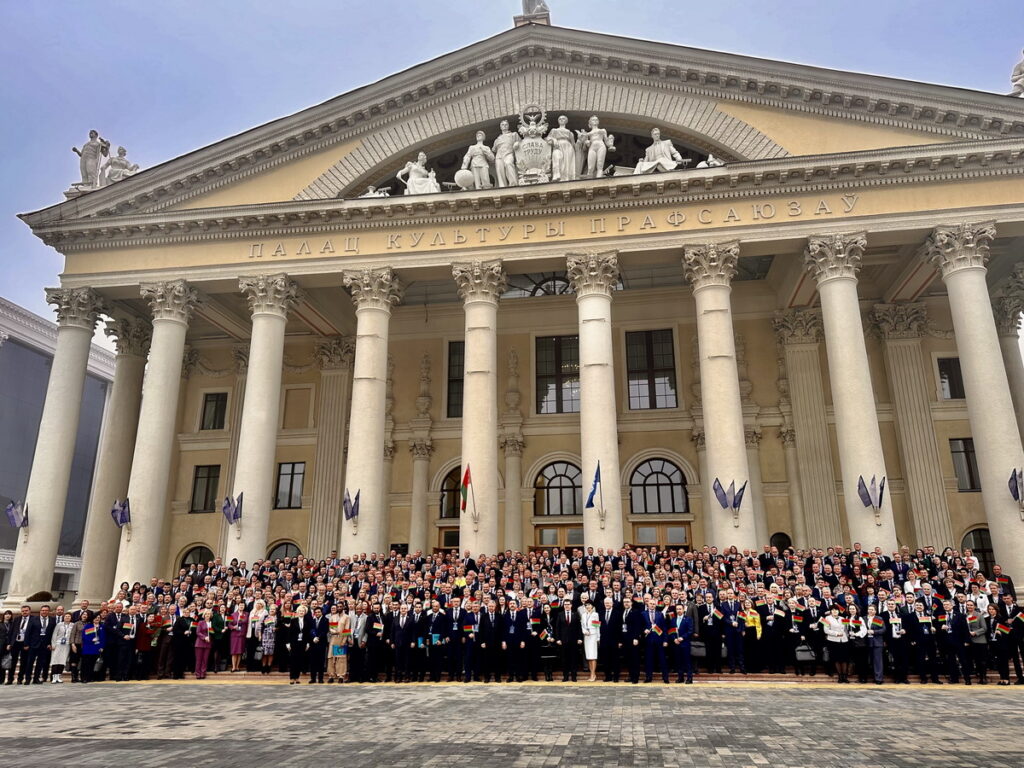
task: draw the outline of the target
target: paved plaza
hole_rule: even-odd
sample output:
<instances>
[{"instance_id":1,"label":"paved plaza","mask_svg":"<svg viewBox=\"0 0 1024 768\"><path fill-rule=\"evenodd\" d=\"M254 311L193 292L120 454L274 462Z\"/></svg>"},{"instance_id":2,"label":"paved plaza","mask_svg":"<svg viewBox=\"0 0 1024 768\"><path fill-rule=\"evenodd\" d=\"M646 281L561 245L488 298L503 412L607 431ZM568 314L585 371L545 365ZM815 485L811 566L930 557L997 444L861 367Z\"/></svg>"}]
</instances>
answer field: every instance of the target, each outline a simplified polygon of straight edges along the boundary
<instances>
[{"instance_id":1,"label":"paved plaza","mask_svg":"<svg viewBox=\"0 0 1024 768\"><path fill-rule=\"evenodd\" d=\"M696 766L877 767L976 766L1012 768L1024 767L1024 690L905 686L839 688L834 685L707 684L691 686L563 685L432 685L320 686L247 683L108 684L0 688L0 753L17 766L199 766L320 765L413 767L470 765L488 768L547 766Z\"/></svg>"}]
</instances>

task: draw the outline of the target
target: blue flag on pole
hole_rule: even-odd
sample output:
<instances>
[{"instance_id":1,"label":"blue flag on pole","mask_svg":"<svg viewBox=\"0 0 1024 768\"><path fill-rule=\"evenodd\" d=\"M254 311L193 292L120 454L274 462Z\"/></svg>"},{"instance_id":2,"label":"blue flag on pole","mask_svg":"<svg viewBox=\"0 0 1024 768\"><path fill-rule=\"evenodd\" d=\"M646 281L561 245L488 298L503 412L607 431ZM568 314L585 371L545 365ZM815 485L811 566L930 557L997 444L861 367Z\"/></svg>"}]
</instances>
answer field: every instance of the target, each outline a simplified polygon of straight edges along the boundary
<instances>
[{"instance_id":1,"label":"blue flag on pole","mask_svg":"<svg viewBox=\"0 0 1024 768\"><path fill-rule=\"evenodd\" d=\"M343 500L343 509L344 519L348 520L352 519L352 502L349 491L346 487Z\"/></svg>"},{"instance_id":2,"label":"blue flag on pole","mask_svg":"<svg viewBox=\"0 0 1024 768\"><path fill-rule=\"evenodd\" d=\"M111 513L113 520L120 529L130 522L130 508L128 498L123 501L115 500Z\"/></svg>"},{"instance_id":3,"label":"blue flag on pole","mask_svg":"<svg viewBox=\"0 0 1024 768\"><path fill-rule=\"evenodd\" d=\"M236 522L240 521L242 517L243 497L244 493L240 492L237 499L237 503L235 505L233 518L232 522Z\"/></svg>"},{"instance_id":4,"label":"blue flag on pole","mask_svg":"<svg viewBox=\"0 0 1024 768\"><path fill-rule=\"evenodd\" d=\"M9 524L13 527L17 528L26 527L28 524L28 512L27 507L20 502L16 502L12 501L6 506L5 511Z\"/></svg>"},{"instance_id":5,"label":"blue flag on pole","mask_svg":"<svg viewBox=\"0 0 1024 768\"><path fill-rule=\"evenodd\" d=\"M600 462L598 461L591 489L588 496L585 506L586 509L590 509L595 507L594 499L601 482L601 477Z\"/></svg>"},{"instance_id":6,"label":"blue flag on pole","mask_svg":"<svg viewBox=\"0 0 1024 768\"><path fill-rule=\"evenodd\" d=\"M235 519L235 513L236 503L232 496L226 496L222 505L222 512L229 525L233 524Z\"/></svg>"}]
</instances>

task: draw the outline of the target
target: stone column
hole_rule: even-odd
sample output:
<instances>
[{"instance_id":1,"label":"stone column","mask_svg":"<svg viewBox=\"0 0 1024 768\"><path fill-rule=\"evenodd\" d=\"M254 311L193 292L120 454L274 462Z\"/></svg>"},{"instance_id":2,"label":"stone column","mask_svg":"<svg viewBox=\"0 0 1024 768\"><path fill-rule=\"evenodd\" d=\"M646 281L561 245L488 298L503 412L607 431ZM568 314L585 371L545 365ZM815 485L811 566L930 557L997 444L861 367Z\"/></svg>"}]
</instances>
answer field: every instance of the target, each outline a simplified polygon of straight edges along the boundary
<instances>
[{"instance_id":1,"label":"stone column","mask_svg":"<svg viewBox=\"0 0 1024 768\"><path fill-rule=\"evenodd\" d=\"M429 498L428 494L430 459L434 450L430 438L420 438L409 441L409 449L412 456L412 483L409 536L408 543L410 555L420 551L428 554Z\"/></svg>"},{"instance_id":2,"label":"stone column","mask_svg":"<svg viewBox=\"0 0 1024 768\"><path fill-rule=\"evenodd\" d=\"M237 467L240 444L240 437L250 349L248 344L236 344L231 347L234 370L234 384L229 400L228 424L229 442L228 455L221 487L226 490L234 488L234 480ZM220 534L215 552L224 553L228 547L228 537L233 534L234 526L228 524L222 515L220 521ZM184 369L186 379L190 375L189 364L187 360ZM229 492L225 490L225 495Z\"/></svg>"},{"instance_id":3,"label":"stone column","mask_svg":"<svg viewBox=\"0 0 1024 768\"><path fill-rule=\"evenodd\" d=\"M360 513L355 520L343 521L339 552L341 556L384 551L388 532L384 497L385 405L388 353L388 334L392 307L400 302L403 290L400 280L390 268L363 270L343 273L345 286L349 288L356 307L357 328L356 333L348 448L345 484L353 498L360 493Z\"/></svg>"},{"instance_id":4,"label":"stone column","mask_svg":"<svg viewBox=\"0 0 1024 768\"><path fill-rule=\"evenodd\" d=\"M584 542L586 546L616 551L624 545L616 408L611 315L612 292L620 277L616 251L595 254L571 254L567 256L568 277L575 290L578 314L580 385L580 433L584 499L588 494L599 463L601 467L601 487L593 508L584 510Z\"/></svg>"},{"instance_id":5,"label":"stone column","mask_svg":"<svg viewBox=\"0 0 1024 768\"><path fill-rule=\"evenodd\" d=\"M685 277L692 287L696 308L703 416L707 456L708 475L703 481L713 485L716 478L726 490L733 482L737 491L750 480L731 308L731 280L735 274L739 251L739 242L685 247L683 263ZM713 491L708 496L711 506L706 515L710 542L721 548L736 546L739 550L759 548L754 517L753 489L748 486L740 508L736 510L723 510Z\"/></svg>"},{"instance_id":6,"label":"stone column","mask_svg":"<svg viewBox=\"0 0 1024 768\"><path fill-rule=\"evenodd\" d=\"M884 352L893 402L898 443L906 480L906 497L913 522L917 546L934 545L938 551L954 541L930 405L929 390L933 391L922 347L921 339L927 329L927 312L924 303L875 305L873 312L874 322L884 340Z\"/></svg>"},{"instance_id":7,"label":"stone column","mask_svg":"<svg viewBox=\"0 0 1024 768\"><path fill-rule=\"evenodd\" d=\"M798 548L808 548L807 526L804 511L800 479L800 467L796 449L795 432L791 427L783 427L778 434L783 445L786 474L788 485L788 495L793 531L793 544Z\"/></svg>"},{"instance_id":8,"label":"stone column","mask_svg":"<svg viewBox=\"0 0 1024 768\"><path fill-rule=\"evenodd\" d=\"M149 359L144 380L138 426L128 488L132 517L131 535L122 528L115 582L148 582L165 561L163 549L170 476L177 422L179 393L188 322L199 299L198 292L183 279L157 283L145 283L140 286L141 295L149 301L154 317Z\"/></svg>"},{"instance_id":9,"label":"stone column","mask_svg":"<svg viewBox=\"0 0 1024 768\"><path fill-rule=\"evenodd\" d=\"M501 446L504 450L505 460L505 535L502 549L509 549L520 552L524 551L522 508L523 499L522 476L522 454L525 444L521 434L507 433L501 437Z\"/></svg>"},{"instance_id":10,"label":"stone column","mask_svg":"<svg viewBox=\"0 0 1024 768\"><path fill-rule=\"evenodd\" d=\"M46 288L46 302L55 305L58 321L57 341L48 383L25 501L29 517L29 526L20 529L7 600L8 605L19 603L34 592L50 590L65 510L91 342L98 315L106 310L103 300L90 288Z\"/></svg>"},{"instance_id":11,"label":"stone column","mask_svg":"<svg viewBox=\"0 0 1024 768\"><path fill-rule=\"evenodd\" d=\"M869 551L877 545L887 554L898 549L891 503L891 493L886 493L877 516L864 506L858 493L859 477L869 484L873 476L880 481L886 473L857 291L857 277L866 243L864 232L809 238L805 256L806 269L816 278L822 309L822 318L828 359L848 530L852 542L859 542Z\"/></svg>"},{"instance_id":12,"label":"stone column","mask_svg":"<svg viewBox=\"0 0 1024 768\"><path fill-rule=\"evenodd\" d=\"M755 530L757 540L760 546L769 542L770 533L768 529L766 508L763 495L763 484L760 466L759 447L762 435L759 428L754 426L745 428L745 440L750 481L747 492L751 494Z\"/></svg>"},{"instance_id":13,"label":"stone column","mask_svg":"<svg viewBox=\"0 0 1024 768\"><path fill-rule=\"evenodd\" d=\"M151 334L150 321L140 318L122 318L107 322L105 334L116 340L117 353L113 382L104 417L104 426L97 456L91 504L88 513L83 543L82 564L77 600L97 604L112 595L120 532L113 522L110 513L114 500L123 500L127 495L131 468L132 454L136 439L144 373Z\"/></svg>"},{"instance_id":14,"label":"stone column","mask_svg":"<svg viewBox=\"0 0 1024 768\"><path fill-rule=\"evenodd\" d=\"M991 240L995 237L995 225L988 223L935 227L923 250L923 257L939 269L947 290L966 396L969 421L975 448L982 490L982 498L997 560L1008 574L1024 573L1024 549L1020 545L1024 531L1021 509L1010 495L1007 485L1011 472L1024 466L1024 455L1016 420L1010 417L1013 405L986 285L986 268Z\"/></svg>"},{"instance_id":15,"label":"stone column","mask_svg":"<svg viewBox=\"0 0 1024 768\"><path fill-rule=\"evenodd\" d=\"M468 549L474 554L495 554L498 546L497 389L497 338L496 329L498 301L507 284L501 260L485 262L477 261L452 265L459 296L464 300L465 328L464 402L466 412L462 420L462 463L460 473L464 477L466 466L470 467L472 486L466 510L460 517L460 548Z\"/></svg>"},{"instance_id":16,"label":"stone column","mask_svg":"<svg viewBox=\"0 0 1024 768\"><path fill-rule=\"evenodd\" d=\"M312 557L326 557L329 552L337 547L341 525L344 484L343 472L345 427L347 419L351 369L354 352L353 339L346 337L333 337L318 341L313 355L321 371L317 425L317 438L312 491L312 503L308 550Z\"/></svg>"},{"instance_id":17,"label":"stone column","mask_svg":"<svg viewBox=\"0 0 1024 768\"><path fill-rule=\"evenodd\" d=\"M1020 316L1024 306L1024 298L1019 294L997 297L993 302L993 306L997 331L1019 432L1024 435L1024 360L1022 360L1019 335Z\"/></svg>"},{"instance_id":18,"label":"stone column","mask_svg":"<svg viewBox=\"0 0 1024 768\"><path fill-rule=\"evenodd\" d=\"M251 565L255 560L265 559L270 516L275 500L275 463L280 412L281 387L283 371L284 336L288 312L299 299L299 288L284 274L240 277L238 286L247 299L252 315L252 327L246 388L239 435L239 442L232 495L236 499L244 493L242 518L229 535L224 560L237 559Z\"/></svg>"},{"instance_id":19,"label":"stone column","mask_svg":"<svg viewBox=\"0 0 1024 768\"><path fill-rule=\"evenodd\" d=\"M820 315L815 310L795 309L776 314L773 323L777 336L782 343L791 400L795 445L806 525L807 545L813 547L824 547L843 544L835 486L835 474L827 422L821 373L819 344L822 331Z\"/></svg>"}]
</instances>

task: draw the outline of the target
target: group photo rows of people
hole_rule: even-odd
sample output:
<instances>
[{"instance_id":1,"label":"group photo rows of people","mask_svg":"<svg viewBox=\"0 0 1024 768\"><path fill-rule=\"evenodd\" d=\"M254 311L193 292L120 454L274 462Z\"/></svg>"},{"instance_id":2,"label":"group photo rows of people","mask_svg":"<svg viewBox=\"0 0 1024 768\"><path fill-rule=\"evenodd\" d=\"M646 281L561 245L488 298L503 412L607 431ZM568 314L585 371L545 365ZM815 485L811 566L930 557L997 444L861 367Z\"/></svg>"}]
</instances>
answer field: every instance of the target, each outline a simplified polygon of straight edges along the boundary
<instances>
[{"instance_id":1,"label":"group photo rows of people","mask_svg":"<svg viewBox=\"0 0 1024 768\"><path fill-rule=\"evenodd\" d=\"M697 551L625 548L616 552L557 548L474 557L468 552L363 555L356 558L284 558L272 561L194 564L170 579L155 577L147 584L122 584L112 599L95 606L84 600L71 611L60 605L5 611L0 622L0 683L13 684L149 680L287 674L290 683L555 682L691 683L701 675L787 674L845 684L919 683L1009 684L1024 684L1024 618L1011 576L995 564L987 574L970 550L867 551L854 547L805 550L764 546L762 553L706 547Z\"/></svg>"}]
</instances>

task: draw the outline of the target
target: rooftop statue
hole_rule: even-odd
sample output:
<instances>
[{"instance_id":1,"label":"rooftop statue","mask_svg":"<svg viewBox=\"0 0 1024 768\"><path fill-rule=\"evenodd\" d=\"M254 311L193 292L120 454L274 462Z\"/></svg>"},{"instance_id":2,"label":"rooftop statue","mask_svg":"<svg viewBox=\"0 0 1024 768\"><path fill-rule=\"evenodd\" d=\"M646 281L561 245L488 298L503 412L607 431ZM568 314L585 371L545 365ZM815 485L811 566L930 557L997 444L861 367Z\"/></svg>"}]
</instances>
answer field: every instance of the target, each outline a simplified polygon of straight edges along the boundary
<instances>
[{"instance_id":1,"label":"rooftop statue","mask_svg":"<svg viewBox=\"0 0 1024 768\"><path fill-rule=\"evenodd\" d=\"M363 198L388 197L390 192L390 187L378 188L372 185L367 187L367 191L358 197Z\"/></svg>"},{"instance_id":2,"label":"rooftop statue","mask_svg":"<svg viewBox=\"0 0 1024 768\"><path fill-rule=\"evenodd\" d=\"M675 148L670 140L661 140L660 128L654 128L650 131L653 142L647 149L644 158L638 162L634 170L634 175L661 171L665 172L674 170L681 164L685 164L682 156Z\"/></svg>"},{"instance_id":3,"label":"rooftop statue","mask_svg":"<svg viewBox=\"0 0 1024 768\"><path fill-rule=\"evenodd\" d=\"M124 179L135 174L139 169L138 164L131 163L126 157L127 151L125 147L120 146L116 157L110 157L103 166L100 180L103 185L108 185Z\"/></svg>"},{"instance_id":4,"label":"rooftop statue","mask_svg":"<svg viewBox=\"0 0 1024 768\"><path fill-rule=\"evenodd\" d=\"M500 133L493 144L492 151L495 157L495 174L499 188L514 186L518 184L514 150L519 141L518 133L510 132L508 120L502 120L500 124Z\"/></svg>"},{"instance_id":5,"label":"rooftop statue","mask_svg":"<svg viewBox=\"0 0 1024 768\"><path fill-rule=\"evenodd\" d=\"M439 193L441 189L437 181L435 172L426 168L427 157L424 152L419 152L416 162L410 161L396 174L396 178L406 187L404 194L409 195Z\"/></svg>"},{"instance_id":6,"label":"rooftop statue","mask_svg":"<svg viewBox=\"0 0 1024 768\"><path fill-rule=\"evenodd\" d=\"M549 13L550 11L545 0L523 0L522 4L523 10L523 15L530 15L542 13Z\"/></svg>"},{"instance_id":7,"label":"rooftop statue","mask_svg":"<svg viewBox=\"0 0 1024 768\"><path fill-rule=\"evenodd\" d=\"M1010 78L1013 85L1013 89L1010 96L1024 97L1024 57L1014 68Z\"/></svg>"},{"instance_id":8,"label":"rooftop statue","mask_svg":"<svg viewBox=\"0 0 1024 768\"><path fill-rule=\"evenodd\" d=\"M698 163L696 169L719 167L724 166L725 162L715 156L711 153L709 153L707 159Z\"/></svg>"},{"instance_id":9,"label":"rooftop statue","mask_svg":"<svg viewBox=\"0 0 1024 768\"><path fill-rule=\"evenodd\" d=\"M548 130L545 111L539 106L534 104L523 108L519 120L518 132L521 137L515 146L516 167L519 184L528 184L547 183L551 178L552 148L544 137Z\"/></svg>"},{"instance_id":10,"label":"rooftop statue","mask_svg":"<svg viewBox=\"0 0 1024 768\"><path fill-rule=\"evenodd\" d=\"M563 115L558 117L558 125L547 134L547 142L552 146L552 181L568 181L577 179L576 157L573 132L567 128L568 118Z\"/></svg>"},{"instance_id":11,"label":"rooftop statue","mask_svg":"<svg viewBox=\"0 0 1024 768\"><path fill-rule=\"evenodd\" d=\"M577 177L582 178L599 178L604 176L604 163L607 152L615 152L614 137L599 125L599 120L598 116L592 116L588 122L589 128L585 131L577 130L576 153L576 161Z\"/></svg>"},{"instance_id":12,"label":"rooftop statue","mask_svg":"<svg viewBox=\"0 0 1024 768\"><path fill-rule=\"evenodd\" d=\"M486 134L479 130L476 134L476 143L468 148L462 164L462 170L472 173L472 188L478 190L491 188L490 171L490 166L495 163L495 153L485 144Z\"/></svg>"},{"instance_id":13,"label":"rooftop statue","mask_svg":"<svg viewBox=\"0 0 1024 768\"><path fill-rule=\"evenodd\" d=\"M80 149L72 146L72 151L79 156L81 181L73 184L66 194L72 193L68 196L75 196L84 192L91 191L101 186L100 175L102 158L109 156L110 142L100 137L96 130L90 130L89 139Z\"/></svg>"}]
</instances>

